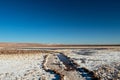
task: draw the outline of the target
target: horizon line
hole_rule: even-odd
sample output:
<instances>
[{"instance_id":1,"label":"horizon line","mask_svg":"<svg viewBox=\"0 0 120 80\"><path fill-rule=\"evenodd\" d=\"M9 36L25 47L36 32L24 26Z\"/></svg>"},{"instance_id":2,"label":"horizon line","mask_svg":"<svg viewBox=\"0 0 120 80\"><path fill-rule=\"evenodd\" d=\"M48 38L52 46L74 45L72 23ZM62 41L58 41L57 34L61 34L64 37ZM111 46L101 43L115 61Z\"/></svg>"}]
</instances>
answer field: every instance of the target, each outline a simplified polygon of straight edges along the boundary
<instances>
[{"instance_id":1,"label":"horizon line","mask_svg":"<svg viewBox=\"0 0 120 80\"><path fill-rule=\"evenodd\" d=\"M69 43L71 44L65 43L46 43L32 42L0 42L0 44L32 44L45 45L67 45L65 46L69 45L67 46L71 45L76 46L74 45L79 46L89 46L93 45L98 46L96 45L101 46L114 46L112 45L116 46L120 46L120 43L116 44L118 43L86 43L88 44L81 43L75 44L77 43Z\"/></svg>"}]
</instances>

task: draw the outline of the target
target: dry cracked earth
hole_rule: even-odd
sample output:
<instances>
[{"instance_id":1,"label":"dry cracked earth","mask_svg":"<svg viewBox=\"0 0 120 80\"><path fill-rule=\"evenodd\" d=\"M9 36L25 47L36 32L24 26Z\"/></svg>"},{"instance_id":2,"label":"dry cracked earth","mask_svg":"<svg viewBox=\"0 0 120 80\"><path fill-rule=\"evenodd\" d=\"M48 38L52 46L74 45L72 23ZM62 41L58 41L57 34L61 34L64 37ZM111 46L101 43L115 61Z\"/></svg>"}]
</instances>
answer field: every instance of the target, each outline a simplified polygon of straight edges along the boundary
<instances>
[{"instance_id":1,"label":"dry cracked earth","mask_svg":"<svg viewBox=\"0 0 120 80\"><path fill-rule=\"evenodd\" d=\"M119 48L115 49L101 48L93 49L94 48L90 49L56 49L52 50L48 53L44 52L40 53L39 51L34 53L15 54L6 54L0 53L0 80L120 80L120 50ZM49 48L48 50L50 50Z\"/></svg>"}]
</instances>

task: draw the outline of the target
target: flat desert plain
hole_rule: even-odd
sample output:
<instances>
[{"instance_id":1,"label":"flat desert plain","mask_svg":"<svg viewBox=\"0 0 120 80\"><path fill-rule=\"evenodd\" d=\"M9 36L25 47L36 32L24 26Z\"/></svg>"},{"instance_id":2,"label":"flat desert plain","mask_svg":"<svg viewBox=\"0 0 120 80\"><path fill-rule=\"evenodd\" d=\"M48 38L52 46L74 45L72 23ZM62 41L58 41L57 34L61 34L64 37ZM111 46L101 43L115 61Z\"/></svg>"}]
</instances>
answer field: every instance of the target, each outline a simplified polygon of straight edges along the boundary
<instances>
[{"instance_id":1,"label":"flat desert plain","mask_svg":"<svg viewBox=\"0 0 120 80\"><path fill-rule=\"evenodd\" d=\"M117 45L117 47L101 47L97 48L93 47L85 48L41 48L43 49L39 48L15 48L1 48L0 51L0 80L120 80L120 49Z\"/></svg>"}]
</instances>

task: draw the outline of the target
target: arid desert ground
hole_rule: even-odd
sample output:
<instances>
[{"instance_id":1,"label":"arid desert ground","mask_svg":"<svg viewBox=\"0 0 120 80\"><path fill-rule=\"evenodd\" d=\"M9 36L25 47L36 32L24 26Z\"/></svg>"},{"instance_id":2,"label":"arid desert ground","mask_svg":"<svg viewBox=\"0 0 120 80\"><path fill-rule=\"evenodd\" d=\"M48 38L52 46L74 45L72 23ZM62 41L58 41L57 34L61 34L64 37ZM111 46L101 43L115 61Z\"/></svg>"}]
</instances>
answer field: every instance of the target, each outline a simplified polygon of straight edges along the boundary
<instances>
[{"instance_id":1,"label":"arid desert ground","mask_svg":"<svg viewBox=\"0 0 120 80\"><path fill-rule=\"evenodd\" d=\"M103 47L95 48L91 47L87 48L41 48L17 48L5 48L1 47L0 52L0 80L120 80L120 47L116 46L118 47Z\"/></svg>"}]
</instances>

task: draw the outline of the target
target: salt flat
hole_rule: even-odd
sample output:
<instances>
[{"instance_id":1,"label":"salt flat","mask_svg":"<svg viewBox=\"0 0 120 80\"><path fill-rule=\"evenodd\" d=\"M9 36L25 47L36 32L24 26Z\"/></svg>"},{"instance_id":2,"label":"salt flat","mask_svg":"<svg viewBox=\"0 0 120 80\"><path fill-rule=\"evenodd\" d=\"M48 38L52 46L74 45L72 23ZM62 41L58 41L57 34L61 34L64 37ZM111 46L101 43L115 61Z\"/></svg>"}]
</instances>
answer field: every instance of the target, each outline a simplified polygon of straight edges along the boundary
<instances>
[{"instance_id":1,"label":"salt flat","mask_svg":"<svg viewBox=\"0 0 120 80\"><path fill-rule=\"evenodd\" d=\"M118 62L119 64L120 60L120 51L118 50L105 49L101 50L89 49L80 49L76 50L68 50L68 53L67 50L65 54L69 57L71 58L82 67L85 67L89 69L89 70L93 70L97 69L97 67L101 65L106 65L104 64L109 65L110 65L115 62L116 64Z\"/></svg>"},{"instance_id":2,"label":"salt flat","mask_svg":"<svg viewBox=\"0 0 120 80\"><path fill-rule=\"evenodd\" d=\"M120 49L103 49L101 48L97 49L91 48L93 49L88 48L90 49L56 49L49 51L51 52L46 53L38 51L35 52L37 53L33 53L34 51L31 53L17 54L16 52L18 51L14 51L13 50L14 54L9 54L1 53L0 56L0 80L73 80L74 78L77 80L100 80L111 80L109 79L119 80L120 78ZM30 51L26 51L24 52L28 52ZM76 76L73 76L74 75Z\"/></svg>"},{"instance_id":3,"label":"salt flat","mask_svg":"<svg viewBox=\"0 0 120 80\"><path fill-rule=\"evenodd\" d=\"M61 51L66 54L64 55L67 55L67 57L71 58L74 62L78 64L80 68L84 68L94 72L94 73L99 79L100 80L120 80L120 49L78 49L74 50L75 49L71 50L65 50Z\"/></svg>"},{"instance_id":4,"label":"salt flat","mask_svg":"<svg viewBox=\"0 0 120 80\"><path fill-rule=\"evenodd\" d=\"M25 55L21 54L9 54L11 55L7 54L1 54L0 57L0 79L3 80L27 80L25 79L32 80L38 80L44 78L47 80L52 80L50 79L54 78L54 75L50 74L46 72L44 72L46 71L42 69L42 62L44 58L42 57L45 55L39 54L23 54Z\"/></svg>"}]
</instances>

